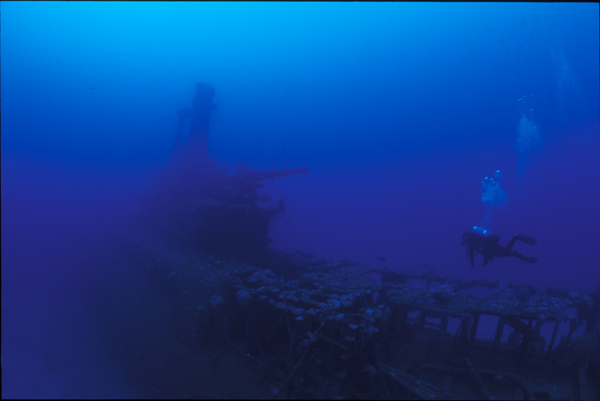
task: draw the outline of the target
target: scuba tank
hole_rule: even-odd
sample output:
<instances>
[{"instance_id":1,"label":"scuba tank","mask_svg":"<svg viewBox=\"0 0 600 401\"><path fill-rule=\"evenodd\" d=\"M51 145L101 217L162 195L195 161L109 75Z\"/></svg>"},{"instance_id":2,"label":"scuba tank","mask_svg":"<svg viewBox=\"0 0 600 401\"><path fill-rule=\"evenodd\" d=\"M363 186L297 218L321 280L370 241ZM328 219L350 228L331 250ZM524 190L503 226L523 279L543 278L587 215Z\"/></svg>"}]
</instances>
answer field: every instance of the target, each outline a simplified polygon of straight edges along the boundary
<instances>
[{"instance_id":1,"label":"scuba tank","mask_svg":"<svg viewBox=\"0 0 600 401\"><path fill-rule=\"evenodd\" d=\"M493 234L492 232L488 230L478 226L472 226L470 230L475 233L477 233L486 237L487 237Z\"/></svg>"}]
</instances>

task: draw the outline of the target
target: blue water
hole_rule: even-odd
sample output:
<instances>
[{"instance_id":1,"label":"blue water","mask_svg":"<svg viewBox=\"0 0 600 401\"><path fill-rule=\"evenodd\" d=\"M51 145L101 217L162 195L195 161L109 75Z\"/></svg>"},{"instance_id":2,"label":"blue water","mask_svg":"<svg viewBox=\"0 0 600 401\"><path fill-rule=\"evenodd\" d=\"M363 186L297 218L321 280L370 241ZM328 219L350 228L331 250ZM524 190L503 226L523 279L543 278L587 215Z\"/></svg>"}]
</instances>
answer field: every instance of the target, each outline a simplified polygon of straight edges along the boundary
<instances>
[{"instance_id":1,"label":"blue water","mask_svg":"<svg viewBox=\"0 0 600 401\"><path fill-rule=\"evenodd\" d=\"M8 397L134 397L139 395L102 347L104 334L94 330L86 303L95 295L93 283L106 278L106 236L123 230L130 214L138 207L135 197L171 159L178 109L191 104L195 82L208 82L217 90L209 140L210 155L218 164L232 168L241 163L260 169L308 167L309 173L271 181L266 189L273 199L286 199L287 213L271 225L272 248L290 251L300 250L331 259L345 258L379 266L423 272L433 265L438 273L465 278L488 277L587 292L596 291L600 284L600 235L599 4L311 3L270 4L240 3L3 2L2 15L2 395ZM521 253L540 258L534 265L512 258L495 259L486 266L470 267L459 238L473 224L498 233L505 244L514 232L537 238L537 245L516 244ZM494 186L481 187L485 177L494 178Z\"/></svg>"}]
</instances>

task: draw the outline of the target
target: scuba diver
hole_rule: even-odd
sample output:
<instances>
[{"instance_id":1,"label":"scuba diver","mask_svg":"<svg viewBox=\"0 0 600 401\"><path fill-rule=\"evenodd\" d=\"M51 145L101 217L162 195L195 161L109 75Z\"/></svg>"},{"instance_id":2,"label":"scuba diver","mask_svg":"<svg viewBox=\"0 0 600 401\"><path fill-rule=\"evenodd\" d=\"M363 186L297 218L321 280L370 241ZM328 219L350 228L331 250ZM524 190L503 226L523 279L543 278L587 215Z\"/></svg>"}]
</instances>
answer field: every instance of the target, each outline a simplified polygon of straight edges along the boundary
<instances>
[{"instance_id":1,"label":"scuba diver","mask_svg":"<svg viewBox=\"0 0 600 401\"><path fill-rule=\"evenodd\" d=\"M503 257L514 256L528 263L533 263L537 262L538 258L524 256L517 251L513 251L512 248L516 241L518 240L530 245L534 245L538 242L534 238L522 235L514 234L512 238L504 248L499 243L500 236L487 230L477 226L473 226L467 232L463 234L461 244L465 246L467 251L467 259L473 267L475 267L474 258L476 252L483 256L483 266L495 257Z\"/></svg>"}]
</instances>

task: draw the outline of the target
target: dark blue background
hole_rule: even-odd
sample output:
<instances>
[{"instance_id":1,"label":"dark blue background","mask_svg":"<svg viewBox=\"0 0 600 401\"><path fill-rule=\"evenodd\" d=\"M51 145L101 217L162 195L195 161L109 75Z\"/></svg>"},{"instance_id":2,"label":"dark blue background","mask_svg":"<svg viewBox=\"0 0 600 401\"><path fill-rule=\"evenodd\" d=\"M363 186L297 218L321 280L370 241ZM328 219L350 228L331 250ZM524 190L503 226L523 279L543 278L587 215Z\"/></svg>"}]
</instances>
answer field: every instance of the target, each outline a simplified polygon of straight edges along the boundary
<instances>
[{"instance_id":1,"label":"dark blue background","mask_svg":"<svg viewBox=\"0 0 600 401\"><path fill-rule=\"evenodd\" d=\"M134 197L170 159L178 108L191 104L195 82L211 82L217 93L210 140L211 154L218 163L232 168L242 162L261 169L308 167L310 173L272 181L266 189L273 199L286 198L288 212L271 226L272 247L289 251L300 250L329 258L344 258L397 269L425 270L432 266L441 274L470 278L483 277L594 292L600 284L599 50L598 4L307 3L273 4L223 3L16 3L2 3L2 329L3 395L15 397L128 396L130 390L96 346L77 304L90 293L107 257L101 241L106 234L123 229L129 213L137 207ZM507 241L515 231L539 239L535 247L517 244L522 253L540 258L533 266L516 259L496 259L484 268L470 268L459 240L466 227L483 222L487 206L481 202L480 180L499 169L505 174L501 184L509 199L485 225ZM542 146L523 156L515 148L522 113L538 128Z\"/></svg>"}]
</instances>

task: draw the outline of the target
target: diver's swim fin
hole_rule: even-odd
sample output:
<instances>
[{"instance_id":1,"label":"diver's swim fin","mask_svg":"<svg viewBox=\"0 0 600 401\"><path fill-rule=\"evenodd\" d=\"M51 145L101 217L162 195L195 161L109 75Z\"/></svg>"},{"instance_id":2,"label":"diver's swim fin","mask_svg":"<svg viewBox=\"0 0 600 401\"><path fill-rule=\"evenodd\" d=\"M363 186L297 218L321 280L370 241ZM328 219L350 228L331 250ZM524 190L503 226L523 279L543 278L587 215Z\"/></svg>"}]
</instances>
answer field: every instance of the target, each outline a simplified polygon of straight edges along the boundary
<instances>
[{"instance_id":1,"label":"diver's swim fin","mask_svg":"<svg viewBox=\"0 0 600 401\"><path fill-rule=\"evenodd\" d=\"M535 245L537 244L537 240L535 238L527 236L521 235L517 235L517 240L518 240L530 245Z\"/></svg>"},{"instance_id":2,"label":"diver's swim fin","mask_svg":"<svg viewBox=\"0 0 600 401\"><path fill-rule=\"evenodd\" d=\"M522 261L523 260L528 263L534 263L538 261L538 258L536 257L522 257Z\"/></svg>"}]
</instances>

